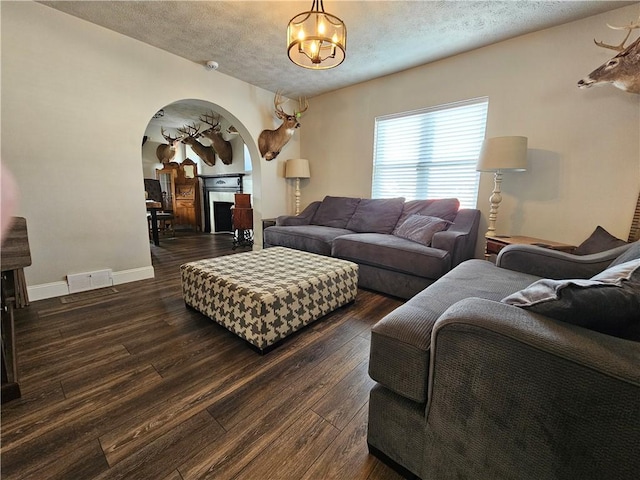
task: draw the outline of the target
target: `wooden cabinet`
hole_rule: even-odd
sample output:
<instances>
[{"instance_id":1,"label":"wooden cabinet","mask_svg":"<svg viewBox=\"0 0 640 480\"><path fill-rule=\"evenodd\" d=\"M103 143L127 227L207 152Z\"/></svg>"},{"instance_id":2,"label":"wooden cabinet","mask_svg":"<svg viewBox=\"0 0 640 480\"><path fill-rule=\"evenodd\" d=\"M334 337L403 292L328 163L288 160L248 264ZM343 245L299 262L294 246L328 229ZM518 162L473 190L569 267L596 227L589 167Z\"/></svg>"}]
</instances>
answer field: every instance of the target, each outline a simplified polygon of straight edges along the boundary
<instances>
[{"instance_id":1,"label":"wooden cabinet","mask_svg":"<svg viewBox=\"0 0 640 480\"><path fill-rule=\"evenodd\" d=\"M176 184L176 208L174 214L176 226L185 226L194 229L199 230L200 218L198 207L198 203L196 200L198 189L197 184Z\"/></svg>"},{"instance_id":2,"label":"wooden cabinet","mask_svg":"<svg viewBox=\"0 0 640 480\"><path fill-rule=\"evenodd\" d=\"M201 214L199 181L197 177L197 165L191 160L187 158L180 165L176 182L176 199L175 224L177 228L187 228L198 231L201 231Z\"/></svg>"},{"instance_id":3,"label":"wooden cabinet","mask_svg":"<svg viewBox=\"0 0 640 480\"><path fill-rule=\"evenodd\" d=\"M157 170L157 175L162 184L161 175L166 179L166 183L172 182L171 191L171 209L174 214L174 228L201 231L201 212L199 188L199 182L197 176L197 165L191 159L185 159L181 164L174 163L166 165L162 170Z\"/></svg>"}]
</instances>

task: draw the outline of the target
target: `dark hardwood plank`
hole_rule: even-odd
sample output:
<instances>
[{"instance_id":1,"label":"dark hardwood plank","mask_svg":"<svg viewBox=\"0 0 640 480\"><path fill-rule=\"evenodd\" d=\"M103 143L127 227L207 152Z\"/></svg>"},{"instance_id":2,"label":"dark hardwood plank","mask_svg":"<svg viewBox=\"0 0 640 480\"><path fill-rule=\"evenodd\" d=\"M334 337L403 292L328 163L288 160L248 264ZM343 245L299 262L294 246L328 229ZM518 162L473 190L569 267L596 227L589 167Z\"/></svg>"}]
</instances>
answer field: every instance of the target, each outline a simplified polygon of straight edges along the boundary
<instances>
[{"instance_id":1,"label":"dark hardwood plank","mask_svg":"<svg viewBox=\"0 0 640 480\"><path fill-rule=\"evenodd\" d=\"M357 413L350 423L322 453L300 479L309 480L339 478L347 478L355 480L365 480L370 476L378 462L376 458L368 454L366 441L368 410L368 404L365 404Z\"/></svg>"},{"instance_id":2,"label":"dark hardwood plank","mask_svg":"<svg viewBox=\"0 0 640 480\"><path fill-rule=\"evenodd\" d=\"M112 480L128 478L149 479L161 478L166 472L176 468L181 462L191 457L203 447L224 433L222 427L205 411L201 411L172 430L124 459L96 478L107 480Z\"/></svg>"},{"instance_id":3,"label":"dark hardwood plank","mask_svg":"<svg viewBox=\"0 0 640 480\"><path fill-rule=\"evenodd\" d=\"M109 470L101 448L97 440L93 440L70 451L66 454L54 460L47 465L46 469L41 469L33 475L25 475L21 478L54 478L77 479L97 478L100 474L110 471ZM42 475L44 470L47 475ZM27 472L20 472L24 474Z\"/></svg>"},{"instance_id":4,"label":"dark hardwood plank","mask_svg":"<svg viewBox=\"0 0 640 480\"><path fill-rule=\"evenodd\" d=\"M243 466L283 434L285 430L323 396L325 392L341 381L354 367L363 361L367 353L358 347L359 338L355 338L318 365L301 380L290 384L276 395L272 395L262 399L260 407L251 411L228 432L233 434L211 446L211 450L202 452L179 468L185 478L210 479L233 478ZM216 417L215 405L208 410ZM254 395L262 395L258 390Z\"/></svg>"},{"instance_id":5,"label":"dark hardwood plank","mask_svg":"<svg viewBox=\"0 0 640 480\"><path fill-rule=\"evenodd\" d=\"M242 470L233 478L242 479L270 479L279 480L298 479L313 463L320 453L326 449L339 433L337 429L313 412L308 410L275 441L271 444L269 448L264 450L256 457Z\"/></svg>"},{"instance_id":6,"label":"dark hardwood plank","mask_svg":"<svg viewBox=\"0 0 640 480\"><path fill-rule=\"evenodd\" d=\"M350 372L342 381L327 392L321 400L312 407L312 410L336 427L342 431L351 421L359 410L368 402L369 392L375 383L367 374L368 368L368 361L364 361L357 367Z\"/></svg>"},{"instance_id":7,"label":"dark hardwood plank","mask_svg":"<svg viewBox=\"0 0 640 480\"><path fill-rule=\"evenodd\" d=\"M355 302L339 309L296 333L267 355L259 355L242 340L203 315L185 307L181 293L179 265L193 260L237 253L248 249L232 250L232 236L176 233L175 238L163 239L159 247L150 245L156 278L117 286L114 290L65 304L58 299L41 300L15 312L22 398L3 404L0 455L0 475L7 480L27 478L73 479L120 478L180 480L192 479L317 478L388 480L400 478L366 451L366 421L368 390L372 382L366 373L371 325L403 302L374 292L360 290Z\"/></svg>"}]
</instances>

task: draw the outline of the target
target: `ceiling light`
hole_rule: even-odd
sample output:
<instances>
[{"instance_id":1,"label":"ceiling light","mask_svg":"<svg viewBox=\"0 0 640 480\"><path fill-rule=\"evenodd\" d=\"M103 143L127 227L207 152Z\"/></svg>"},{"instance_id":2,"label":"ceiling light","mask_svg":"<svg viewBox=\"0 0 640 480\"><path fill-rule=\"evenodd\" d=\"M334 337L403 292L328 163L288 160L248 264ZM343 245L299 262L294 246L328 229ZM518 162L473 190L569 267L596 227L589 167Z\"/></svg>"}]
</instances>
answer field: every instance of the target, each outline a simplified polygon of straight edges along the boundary
<instances>
[{"instance_id":1,"label":"ceiling light","mask_svg":"<svg viewBox=\"0 0 640 480\"><path fill-rule=\"evenodd\" d=\"M337 17L324 11L323 0L314 0L310 11L303 12L297 15L289 22L287 31L288 45L288 55L292 62L302 67L310 69L329 69L337 66L344 61L346 53L346 27L343 21Z\"/></svg>"}]
</instances>

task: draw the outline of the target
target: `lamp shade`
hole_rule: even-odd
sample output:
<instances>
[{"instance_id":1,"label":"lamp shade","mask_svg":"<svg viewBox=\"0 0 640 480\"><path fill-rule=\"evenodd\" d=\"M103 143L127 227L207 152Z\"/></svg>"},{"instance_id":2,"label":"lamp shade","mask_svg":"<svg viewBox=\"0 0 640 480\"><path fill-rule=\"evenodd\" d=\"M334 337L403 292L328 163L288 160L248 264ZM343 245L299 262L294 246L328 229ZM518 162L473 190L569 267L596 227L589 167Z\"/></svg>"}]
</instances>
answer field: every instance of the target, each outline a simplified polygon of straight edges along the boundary
<instances>
[{"instance_id":1,"label":"lamp shade","mask_svg":"<svg viewBox=\"0 0 640 480\"><path fill-rule=\"evenodd\" d=\"M527 137L517 136L506 136L504 137L495 137L486 139L483 143L476 169L478 171L503 171L507 170L514 171L525 171L527 166Z\"/></svg>"},{"instance_id":2,"label":"lamp shade","mask_svg":"<svg viewBox=\"0 0 640 480\"><path fill-rule=\"evenodd\" d=\"M290 159L286 161L285 174L285 178L310 178L310 173L309 164L307 159Z\"/></svg>"}]
</instances>

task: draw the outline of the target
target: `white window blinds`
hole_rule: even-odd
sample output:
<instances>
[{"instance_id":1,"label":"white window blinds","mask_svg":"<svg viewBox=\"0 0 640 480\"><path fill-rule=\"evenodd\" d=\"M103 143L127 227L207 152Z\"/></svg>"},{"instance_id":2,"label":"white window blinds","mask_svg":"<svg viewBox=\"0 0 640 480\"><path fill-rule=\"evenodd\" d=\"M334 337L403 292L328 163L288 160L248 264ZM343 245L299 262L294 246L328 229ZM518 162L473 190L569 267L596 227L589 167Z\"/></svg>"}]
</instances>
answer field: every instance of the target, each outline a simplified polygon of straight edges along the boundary
<instances>
[{"instance_id":1,"label":"white window blinds","mask_svg":"<svg viewBox=\"0 0 640 480\"><path fill-rule=\"evenodd\" d=\"M458 198L463 208L475 208L478 188L478 173L475 168L485 133L488 99L483 98L376 118L375 127L372 198L388 198L402 196L407 200L419 199Z\"/></svg>"}]
</instances>

